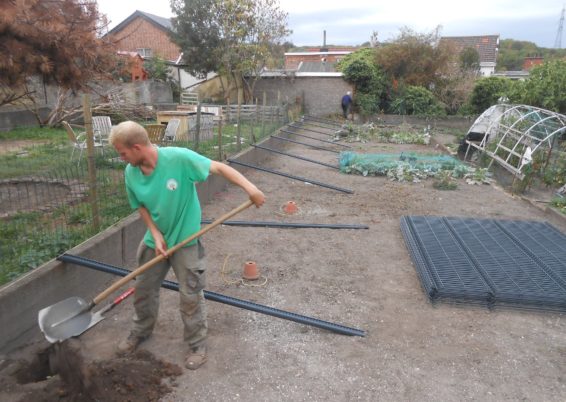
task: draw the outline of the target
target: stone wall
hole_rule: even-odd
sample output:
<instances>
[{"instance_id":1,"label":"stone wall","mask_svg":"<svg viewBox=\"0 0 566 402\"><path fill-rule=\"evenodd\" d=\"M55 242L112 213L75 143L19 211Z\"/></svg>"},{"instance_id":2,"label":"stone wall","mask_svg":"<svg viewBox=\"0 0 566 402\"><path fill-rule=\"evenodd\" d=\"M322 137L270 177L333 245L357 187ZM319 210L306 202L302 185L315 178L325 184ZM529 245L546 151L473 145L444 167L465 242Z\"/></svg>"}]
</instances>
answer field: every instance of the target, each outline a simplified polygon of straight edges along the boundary
<instances>
[{"instance_id":1,"label":"stone wall","mask_svg":"<svg viewBox=\"0 0 566 402\"><path fill-rule=\"evenodd\" d=\"M342 96L348 91L352 91L352 86L345 81L340 77L280 77L272 78L269 77L258 80L254 90L254 97L262 100L264 91L266 94L267 104L276 104L279 91L281 101L290 104L303 103L304 113L315 116L324 116L333 114L342 113L340 104Z\"/></svg>"},{"instance_id":2,"label":"stone wall","mask_svg":"<svg viewBox=\"0 0 566 402\"><path fill-rule=\"evenodd\" d=\"M172 88L169 84L148 80L128 83L121 83L105 82L97 84L97 92L103 94L111 92L120 92L119 100L129 105L151 105L159 109L167 108L175 110L176 106L173 102ZM0 131L8 131L18 127L34 127L38 126L38 122L35 116L29 111L22 107L5 106L0 109ZM42 106L38 109L42 117L47 116L55 104L57 97L58 88L56 86L44 85L39 81L35 90L38 95L37 100L37 104ZM82 92L78 92L70 97L66 103L66 109L73 109L82 105ZM96 94L91 94L91 103L93 106L106 101ZM167 105L162 108L161 105ZM75 122L79 123L80 119Z\"/></svg>"}]
</instances>

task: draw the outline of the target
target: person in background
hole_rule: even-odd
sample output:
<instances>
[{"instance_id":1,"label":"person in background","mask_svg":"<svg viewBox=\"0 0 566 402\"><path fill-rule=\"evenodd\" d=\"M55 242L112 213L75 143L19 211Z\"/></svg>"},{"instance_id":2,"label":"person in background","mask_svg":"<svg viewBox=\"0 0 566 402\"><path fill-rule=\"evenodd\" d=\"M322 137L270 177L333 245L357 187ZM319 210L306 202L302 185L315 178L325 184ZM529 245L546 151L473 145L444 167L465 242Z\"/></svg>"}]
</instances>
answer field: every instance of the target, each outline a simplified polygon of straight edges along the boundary
<instances>
[{"instance_id":1,"label":"person in background","mask_svg":"<svg viewBox=\"0 0 566 402\"><path fill-rule=\"evenodd\" d=\"M352 102L351 92L347 90L347 93L343 96L341 100L341 104L343 112L343 117L348 120L348 117L350 110Z\"/></svg>"},{"instance_id":2,"label":"person in background","mask_svg":"<svg viewBox=\"0 0 566 402\"><path fill-rule=\"evenodd\" d=\"M151 143L144 127L132 121L125 121L113 128L110 137L110 141L122 159L129 164L125 167L125 181L128 199L131 207L138 210L147 230L138 248L137 257L140 266L160 254L166 255L167 250L200 230L201 208L196 189L195 183L204 181L212 174L218 174L242 188L258 208L265 202L265 196L257 187L236 170L229 166L209 159L187 148L171 147L158 148ZM137 277L134 301L135 314L130 335L118 345L118 354L125 355L134 352L140 344L150 336L154 328L158 314L160 286L171 266L179 283L180 310L184 328L184 340L189 348L184 365L189 369L197 369L207 361L206 339L208 326L207 322L204 295L206 269L203 245L197 238Z\"/></svg>"}]
</instances>

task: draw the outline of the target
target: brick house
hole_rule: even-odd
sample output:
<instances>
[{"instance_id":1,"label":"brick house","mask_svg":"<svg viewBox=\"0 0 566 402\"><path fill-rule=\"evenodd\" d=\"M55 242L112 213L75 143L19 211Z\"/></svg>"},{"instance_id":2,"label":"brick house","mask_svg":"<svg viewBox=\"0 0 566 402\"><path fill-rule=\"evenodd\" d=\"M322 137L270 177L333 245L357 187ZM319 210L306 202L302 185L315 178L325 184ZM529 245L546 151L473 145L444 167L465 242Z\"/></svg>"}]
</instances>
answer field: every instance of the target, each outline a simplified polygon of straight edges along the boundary
<instances>
[{"instance_id":1,"label":"brick house","mask_svg":"<svg viewBox=\"0 0 566 402\"><path fill-rule=\"evenodd\" d=\"M453 45L458 53L462 52L465 48L471 48L476 49L479 55L480 69L480 74L483 76L491 76L495 71L499 45L499 35L486 35L482 36L463 36L443 37L439 38L441 42L447 42Z\"/></svg>"},{"instance_id":2,"label":"brick house","mask_svg":"<svg viewBox=\"0 0 566 402\"><path fill-rule=\"evenodd\" d=\"M105 35L110 39L117 42L118 54L123 53L137 53L144 59L155 57L159 57L164 59L168 65L171 77L178 82L181 88L185 88L190 87L202 81L184 70L185 65L181 61L181 50L170 38L173 27L170 19L158 16L137 10ZM215 76L215 74L209 74L208 78Z\"/></svg>"},{"instance_id":3,"label":"brick house","mask_svg":"<svg viewBox=\"0 0 566 402\"><path fill-rule=\"evenodd\" d=\"M523 63L523 67L521 68L525 71L528 71L534 67L540 65L544 63L544 58L541 56L536 56L532 57L525 57Z\"/></svg>"},{"instance_id":4,"label":"brick house","mask_svg":"<svg viewBox=\"0 0 566 402\"><path fill-rule=\"evenodd\" d=\"M136 52L144 58L156 57L157 56L174 63L178 61L181 53L179 47L171 40L169 35L172 31L172 25L170 19L162 17L137 10L136 11L108 32L105 36L116 42L118 51Z\"/></svg>"}]
</instances>

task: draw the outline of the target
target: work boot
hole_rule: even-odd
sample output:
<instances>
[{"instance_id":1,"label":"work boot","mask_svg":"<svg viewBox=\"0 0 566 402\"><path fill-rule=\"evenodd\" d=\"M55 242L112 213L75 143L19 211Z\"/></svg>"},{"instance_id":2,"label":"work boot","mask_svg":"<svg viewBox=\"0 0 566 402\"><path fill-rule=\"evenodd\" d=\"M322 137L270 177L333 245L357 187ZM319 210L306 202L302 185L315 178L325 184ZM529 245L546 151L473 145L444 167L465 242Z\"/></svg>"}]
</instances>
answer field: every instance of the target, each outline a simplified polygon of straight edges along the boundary
<instances>
[{"instance_id":1,"label":"work boot","mask_svg":"<svg viewBox=\"0 0 566 402\"><path fill-rule=\"evenodd\" d=\"M141 337L137 335L131 333L127 338L119 343L117 347L117 355L122 356L128 355L133 353L141 343L147 339L147 337Z\"/></svg>"},{"instance_id":2,"label":"work boot","mask_svg":"<svg viewBox=\"0 0 566 402\"><path fill-rule=\"evenodd\" d=\"M185 367L191 370L195 370L202 366L207 360L206 347L204 346L199 346L197 347L191 348L189 352L185 361Z\"/></svg>"}]
</instances>

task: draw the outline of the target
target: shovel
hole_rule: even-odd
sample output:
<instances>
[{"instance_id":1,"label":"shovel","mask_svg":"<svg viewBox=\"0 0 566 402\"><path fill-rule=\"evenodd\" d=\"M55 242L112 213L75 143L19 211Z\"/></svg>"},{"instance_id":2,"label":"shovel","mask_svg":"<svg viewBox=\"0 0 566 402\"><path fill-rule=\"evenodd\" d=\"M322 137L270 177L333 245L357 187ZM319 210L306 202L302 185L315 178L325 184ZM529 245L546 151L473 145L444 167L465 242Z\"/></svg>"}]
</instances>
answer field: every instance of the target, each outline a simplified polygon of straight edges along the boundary
<instances>
[{"instance_id":1,"label":"shovel","mask_svg":"<svg viewBox=\"0 0 566 402\"><path fill-rule=\"evenodd\" d=\"M135 287L130 288L119 296L111 303L110 303L103 308L99 310L92 314L90 321L87 327L81 332L74 336L78 336L87 331L101 321L105 319L105 314L111 310L119 304L124 300L135 292ZM48 335L44 334L48 341L52 343L58 342L58 339L52 338Z\"/></svg>"},{"instance_id":2,"label":"shovel","mask_svg":"<svg viewBox=\"0 0 566 402\"><path fill-rule=\"evenodd\" d=\"M249 200L243 204L217 219L199 231L168 250L166 255L159 255L141 266L116 282L95 297L90 303L79 297L72 297L61 301L55 304L42 309L38 314L38 320L39 326L48 341L52 343L65 340L71 337L76 336L86 331L89 327L93 319L92 309L103 300L128 282L163 260L167 258L182 247L240 212L253 205L253 201Z\"/></svg>"},{"instance_id":3,"label":"shovel","mask_svg":"<svg viewBox=\"0 0 566 402\"><path fill-rule=\"evenodd\" d=\"M105 314L113 309L124 300L130 296L135 292L135 288L131 287L123 293L116 298L115 298L113 302L108 304L108 305L92 314L92 318L87 328L82 332L85 332L95 325L101 321L105 319Z\"/></svg>"}]
</instances>

